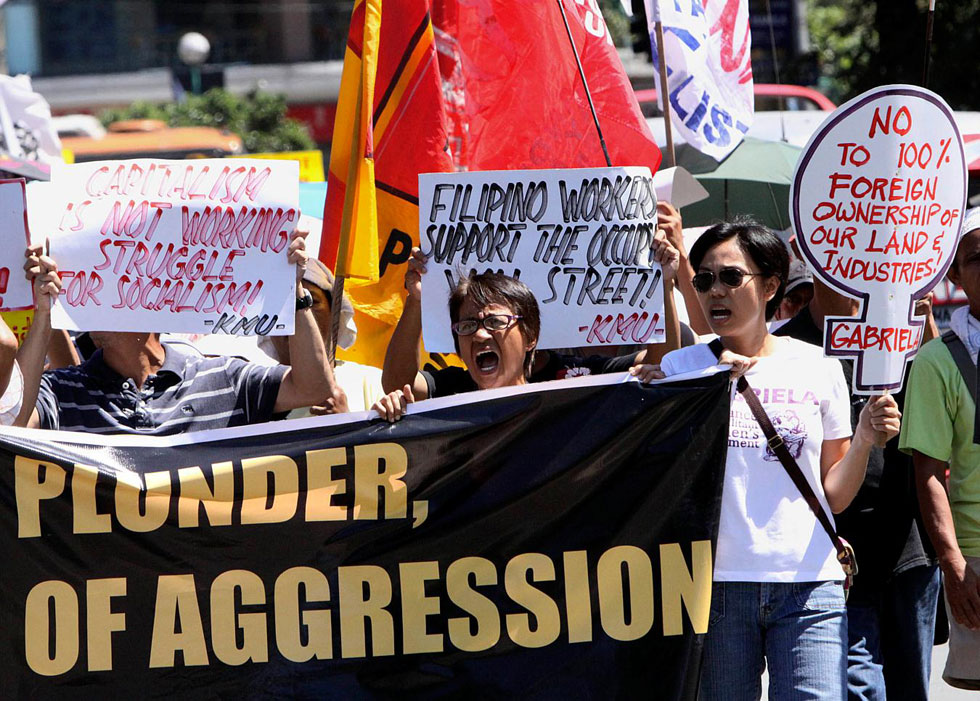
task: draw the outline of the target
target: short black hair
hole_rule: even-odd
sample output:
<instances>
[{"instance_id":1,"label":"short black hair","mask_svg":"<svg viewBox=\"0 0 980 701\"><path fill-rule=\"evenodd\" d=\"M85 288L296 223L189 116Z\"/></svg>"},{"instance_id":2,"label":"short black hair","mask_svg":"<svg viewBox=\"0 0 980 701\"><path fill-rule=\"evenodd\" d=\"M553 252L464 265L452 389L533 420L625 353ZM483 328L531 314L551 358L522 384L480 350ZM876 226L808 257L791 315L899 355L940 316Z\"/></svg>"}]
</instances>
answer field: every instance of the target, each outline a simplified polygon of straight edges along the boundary
<instances>
[{"instance_id":1,"label":"short black hair","mask_svg":"<svg viewBox=\"0 0 980 701\"><path fill-rule=\"evenodd\" d=\"M702 234L691 248L689 255L690 262L696 273L708 250L727 240L734 238L740 248L753 262L762 274L768 277L774 276L778 278L779 285L773 298L766 303L765 316L767 321L773 317L783 298L789 267L789 255L785 245L771 230L749 218L737 218L731 222L722 222L710 228Z\"/></svg>"},{"instance_id":2,"label":"short black hair","mask_svg":"<svg viewBox=\"0 0 980 701\"><path fill-rule=\"evenodd\" d=\"M517 278L494 272L485 272L461 277L449 298L449 307L451 323L455 324L459 319L459 311L464 301L468 299L478 308L483 308L493 304L499 304L507 307L520 317L518 325L524 338L536 346L540 333L540 312L538 303L533 293L528 286ZM525 376L529 378L533 363L534 347L526 355L524 364ZM458 353L460 349L458 336L453 332L455 346Z\"/></svg>"}]
</instances>

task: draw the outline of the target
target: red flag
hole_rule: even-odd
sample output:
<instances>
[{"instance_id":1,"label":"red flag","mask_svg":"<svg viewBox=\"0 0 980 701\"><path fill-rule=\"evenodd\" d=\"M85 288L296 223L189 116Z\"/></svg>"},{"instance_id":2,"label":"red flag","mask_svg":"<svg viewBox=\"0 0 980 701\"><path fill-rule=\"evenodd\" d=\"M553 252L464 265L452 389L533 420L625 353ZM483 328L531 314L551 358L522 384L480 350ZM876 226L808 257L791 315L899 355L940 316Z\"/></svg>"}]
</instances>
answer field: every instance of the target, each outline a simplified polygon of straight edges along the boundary
<instances>
[{"instance_id":1,"label":"red flag","mask_svg":"<svg viewBox=\"0 0 980 701\"><path fill-rule=\"evenodd\" d=\"M347 290L354 306L358 337L354 348L338 352L338 357L380 367L393 329L401 314L404 294L404 274L411 247L418 244L418 174L425 172L444 172L452 169L452 162L446 149L447 139L441 87L428 3L423 0L401 0L383 4L371 117L373 125L374 184L376 188L378 272L379 282ZM339 224L341 206L326 212L324 226Z\"/></svg>"},{"instance_id":2,"label":"red flag","mask_svg":"<svg viewBox=\"0 0 980 701\"><path fill-rule=\"evenodd\" d=\"M557 0L486 0L475 4L454 0L432 0L450 135L450 145L457 169L474 170L602 166L606 164ZM562 0L612 161L615 166L641 165L656 171L662 158L643 116L595 0Z\"/></svg>"}]
</instances>

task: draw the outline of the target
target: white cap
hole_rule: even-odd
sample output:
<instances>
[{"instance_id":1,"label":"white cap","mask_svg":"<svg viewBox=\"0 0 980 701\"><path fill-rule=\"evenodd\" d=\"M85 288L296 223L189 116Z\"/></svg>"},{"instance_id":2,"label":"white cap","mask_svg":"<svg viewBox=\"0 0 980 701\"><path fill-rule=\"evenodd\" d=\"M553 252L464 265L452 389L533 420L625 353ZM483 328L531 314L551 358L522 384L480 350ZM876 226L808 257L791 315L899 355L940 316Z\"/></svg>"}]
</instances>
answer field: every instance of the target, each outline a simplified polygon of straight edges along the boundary
<instances>
[{"instance_id":1,"label":"white cap","mask_svg":"<svg viewBox=\"0 0 980 701\"><path fill-rule=\"evenodd\" d=\"M980 207L974 207L965 212L960 233L961 238L967 233L976 229L980 229Z\"/></svg>"},{"instance_id":2,"label":"white cap","mask_svg":"<svg viewBox=\"0 0 980 701\"><path fill-rule=\"evenodd\" d=\"M804 262L798 259L794 259L790 261L788 277L785 288L785 294L803 284L813 284L813 280L812 275Z\"/></svg>"}]
</instances>

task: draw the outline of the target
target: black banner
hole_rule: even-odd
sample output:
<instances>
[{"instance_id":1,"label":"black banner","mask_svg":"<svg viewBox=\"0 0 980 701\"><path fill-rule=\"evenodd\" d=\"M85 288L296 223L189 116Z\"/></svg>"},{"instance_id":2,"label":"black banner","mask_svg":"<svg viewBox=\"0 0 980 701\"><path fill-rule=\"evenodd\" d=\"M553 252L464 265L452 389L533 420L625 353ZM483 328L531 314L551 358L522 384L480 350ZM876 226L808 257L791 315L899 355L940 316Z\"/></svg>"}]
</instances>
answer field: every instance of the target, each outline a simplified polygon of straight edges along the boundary
<instances>
[{"instance_id":1,"label":"black banner","mask_svg":"<svg viewBox=\"0 0 980 701\"><path fill-rule=\"evenodd\" d=\"M89 697L498 698L693 697L696 693L701 637L707 626L729 412L729 385L725 374L657 386L592 377L431 402L393 426L380 420L310 419L163 439L7 430L0 437L0 611L0 687L5 698Z\"/></svg>"}]
</instances>

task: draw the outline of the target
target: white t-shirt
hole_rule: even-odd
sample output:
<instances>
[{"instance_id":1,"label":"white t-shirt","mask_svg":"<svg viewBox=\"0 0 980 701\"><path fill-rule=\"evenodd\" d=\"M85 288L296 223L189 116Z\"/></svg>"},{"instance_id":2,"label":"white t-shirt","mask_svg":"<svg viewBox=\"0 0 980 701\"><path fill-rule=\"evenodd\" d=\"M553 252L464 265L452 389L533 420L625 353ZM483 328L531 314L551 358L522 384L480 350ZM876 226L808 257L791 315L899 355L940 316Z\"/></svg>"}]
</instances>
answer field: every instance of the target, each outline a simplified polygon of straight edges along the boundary
<instances>
[{"instance_id":1,"label":"white t-shirt","mask_svg":"<svg viewBox=\"0 0 980 701\"><path fill-rule=\"evenodd\" d=\"M776 456L769 449L762 431L743 397L736 392L732 401L726 466L714 581L791 582L840 580L844 577L832 543ZM822 348L790 338L778 338L774 354L761 358L745 377L817 495L822 507L830 514L820 478L820 454L823 441L851 436L849 394L839 361L824 357ZM701 344L673 351L664 358L661 369L669 376L718 364L709 346Z\"/></svg>"},{"instance_id":2,"label":"white t-shirt","mask_svg":"<svg viewBox=\"0 0 980 701\"><path fill-rule=\"evenodd\" d=\"M22 373L17 362L15 360L12 370L10 379L6 388L0 397L0 425L7 426L13 425L22 407L24 386Z\"/></svg>"}]
</instances>

